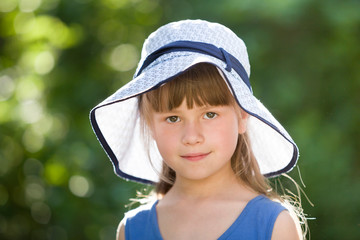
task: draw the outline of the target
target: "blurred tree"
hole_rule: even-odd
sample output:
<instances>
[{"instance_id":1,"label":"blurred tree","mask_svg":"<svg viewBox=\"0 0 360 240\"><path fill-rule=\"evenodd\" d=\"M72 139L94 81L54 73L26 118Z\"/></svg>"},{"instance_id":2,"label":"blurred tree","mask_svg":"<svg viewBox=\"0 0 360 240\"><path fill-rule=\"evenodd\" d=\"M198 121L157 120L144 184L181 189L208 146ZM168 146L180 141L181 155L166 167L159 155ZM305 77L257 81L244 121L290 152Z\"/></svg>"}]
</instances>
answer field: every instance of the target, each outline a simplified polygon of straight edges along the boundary
<instances>
[{"instance_id":1,"label":"blurred tree","mask_svg":"<svg viewBox=\"0 0 360 240\"><path fill-rule=\"evenodd\" d=\"M200 18L223 23L235 31L247 43L252 67L251 81L255 92L287 128L300 147L301 157L299 163L303 178L307 186L305 190L316 206L312 207L304 200L305 213L317 219L309 221L312 239L360 239L360 177L359 146L360 99L358 93L360 86L360 49L359 45L360 33L360 1L341 1L329 0L309 1L292 0L246 1L228 0L222 1L206 0L184 1L163 0L1 0L0 5L0 239L114 239L117 223L121 219L127 203L143 186L118 179L111 171L111 165L92 133L87 116L91 108L131 79L139 57L142 43L148 34L164 23L187 18ZM296 170L291 175L299 181Z\"/></svg>"}]
</instances>

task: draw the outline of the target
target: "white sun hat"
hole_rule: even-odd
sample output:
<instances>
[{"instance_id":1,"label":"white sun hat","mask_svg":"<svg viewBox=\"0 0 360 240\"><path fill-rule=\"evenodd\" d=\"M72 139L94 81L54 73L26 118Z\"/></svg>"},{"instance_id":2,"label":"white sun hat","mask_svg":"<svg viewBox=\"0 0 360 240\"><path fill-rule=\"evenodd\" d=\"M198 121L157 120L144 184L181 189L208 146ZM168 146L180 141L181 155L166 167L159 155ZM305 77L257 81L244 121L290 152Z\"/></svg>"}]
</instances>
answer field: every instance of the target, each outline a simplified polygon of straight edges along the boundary
<instances>
[{"instance_id":1,"label":"white sun hat","mask_svg":"<svg viewBox=\"0 0 360 240\"><path fill-rule=\"evenodd\" d=\"M282 126L253 94L249 80L250 68L246 47L243 41L229 29L222 25L201 20L184 20L164 25L150 35L144 42L140 61L133 79L90 111L90 119L94 132L108 156L111 160L116 174L125 179L148 184L159 182L159 174L162 164L162 159L154 143L147 147L144 142L140 124L137 96L156 88L198 63L209 63L214 65L220 70L239 106L249 114L247 131L249 136L252 150L257 160L262 174L267 177L273 177L289 171L295 166L299 155L297 146L287 132Z\"/></svg>"}]
</instances>

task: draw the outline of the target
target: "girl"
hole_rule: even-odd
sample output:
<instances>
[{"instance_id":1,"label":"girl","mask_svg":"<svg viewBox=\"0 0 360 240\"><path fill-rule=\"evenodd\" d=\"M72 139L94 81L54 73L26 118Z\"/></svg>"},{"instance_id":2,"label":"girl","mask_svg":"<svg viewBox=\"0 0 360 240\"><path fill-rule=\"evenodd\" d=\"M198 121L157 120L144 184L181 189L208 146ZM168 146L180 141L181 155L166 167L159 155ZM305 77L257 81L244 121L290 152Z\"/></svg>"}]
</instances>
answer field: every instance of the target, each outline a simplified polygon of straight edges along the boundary
<instances>
[{"instance_id":1,"label":"girl","mask_svg":"<svg viewBox=\"0 0 360 240\"><path fill-rule=\"evenodd\" d=\"M250 68L245 44L229 29L219 24L198 20L186 20L167 24L151 34L144 44L141 57L134 79L92 110L90 115L93 128L99 140L112 162L117 175L126 179L147 184L156 184L156 197L155 201L128 212L119 225L117 239L301 239L302 235L300 226L293 209L284 207L284 201L268 184L267 177L273 177L290 171L298 160L298 150L296 145L282 126L253 95L249 79Z\"/></svg>"}]
</instances>

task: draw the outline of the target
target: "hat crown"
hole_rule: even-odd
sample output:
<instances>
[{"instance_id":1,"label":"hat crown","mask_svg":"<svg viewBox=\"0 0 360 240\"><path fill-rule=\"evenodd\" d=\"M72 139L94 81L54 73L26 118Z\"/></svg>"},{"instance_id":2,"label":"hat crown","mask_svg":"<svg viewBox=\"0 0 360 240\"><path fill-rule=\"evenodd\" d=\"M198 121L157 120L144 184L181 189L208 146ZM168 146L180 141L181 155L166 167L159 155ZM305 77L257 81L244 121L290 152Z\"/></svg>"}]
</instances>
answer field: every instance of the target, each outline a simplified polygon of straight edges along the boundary
<instances>
[{"instance_id":1,"label":"hat crown","mask_svg":"<svg viewBox=\"0 0 360 240\"><path fill-rule=\"evenodd\" d=\"M174 22L164 25L151 34L144 43L141 55L141 59L138 66L137 73L142 65L147 56L167 44L177 41L188 41L201 42L211 44L219 48L223 48L241 62L249 77L250 73L250 66L246 47L244 42L233 32L228 28L220 24L201 20L181 20L183 21Z\"/></svg>"}]
</instances>

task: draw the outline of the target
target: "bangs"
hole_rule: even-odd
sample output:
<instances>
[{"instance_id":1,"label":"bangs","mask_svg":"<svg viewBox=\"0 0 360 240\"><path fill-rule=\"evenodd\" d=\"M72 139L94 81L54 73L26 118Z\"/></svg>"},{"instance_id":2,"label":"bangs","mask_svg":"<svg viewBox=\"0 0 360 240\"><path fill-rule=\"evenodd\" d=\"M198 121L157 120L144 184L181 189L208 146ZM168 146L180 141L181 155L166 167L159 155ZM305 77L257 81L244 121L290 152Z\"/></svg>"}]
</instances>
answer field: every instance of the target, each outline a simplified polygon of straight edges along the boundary
<instances>
[{"instance_id":1,"label":"bangs","mask_svg":"<svg viewBox=\"0 0 360 240\"><path fill-rule=\"evenodd\" d=\"M235 100L222 76L220 74L218 70L214 65L206 63L202 63L195 65L180 75L176 77L160 87L145 94L144 98L147 99L143 102L147 102L155 112L166 112L171 110L180 106L185 98L188 109L192 109L195 105L200 107L206 105L214 106L234 104Z\"/></svg>"}]
</instances>

